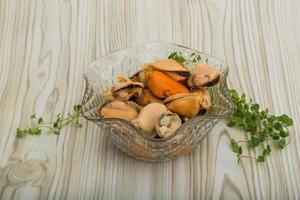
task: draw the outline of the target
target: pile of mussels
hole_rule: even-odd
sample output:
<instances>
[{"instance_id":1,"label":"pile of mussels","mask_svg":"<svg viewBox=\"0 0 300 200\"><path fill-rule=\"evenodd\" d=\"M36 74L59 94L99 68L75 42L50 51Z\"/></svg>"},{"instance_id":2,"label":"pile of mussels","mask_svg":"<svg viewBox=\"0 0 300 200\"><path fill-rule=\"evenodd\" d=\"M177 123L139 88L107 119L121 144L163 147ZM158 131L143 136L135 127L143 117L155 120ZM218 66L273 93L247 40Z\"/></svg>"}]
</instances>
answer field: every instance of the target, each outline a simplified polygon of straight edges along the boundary
<instances>
[{"instance_id":1,"label":"pile of mussels","mask_svg":"<svg viewBox=\"0 0 300 200\"><path fill-rule=\"evenodd\" d=\"M158 60L152 63L145 63L138 72L129 78L121 76L117 78L118 83L116 84L105 94L106 102L100 107L99 114L101 118L116 118L125 120L132 123L150 137L157 138L165 138L170 136L186 121L198 115L203 114L212 107L212 102L207 88L214 85L219 81L220 71L203 63L197 63L190 67L180 64L174 60L167 59L165 60Z\"/></svg>"}]
</instances>

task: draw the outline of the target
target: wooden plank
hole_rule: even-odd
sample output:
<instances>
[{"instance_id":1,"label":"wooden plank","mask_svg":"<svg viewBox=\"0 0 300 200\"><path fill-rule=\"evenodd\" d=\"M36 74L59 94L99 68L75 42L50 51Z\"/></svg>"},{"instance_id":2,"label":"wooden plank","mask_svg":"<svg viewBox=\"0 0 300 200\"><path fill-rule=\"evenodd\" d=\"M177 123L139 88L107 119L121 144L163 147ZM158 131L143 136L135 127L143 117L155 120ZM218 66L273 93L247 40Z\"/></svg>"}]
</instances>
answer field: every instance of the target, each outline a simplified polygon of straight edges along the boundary
<instances>
[{"instance_id":1,"label":"wooden plank","mask_svg":"<svg viewBox=\"0 0 300 200\"><path fill-rule=\"evenodd\" d=\"M300 71L300 24L299 1L287 0L261 1L257 0L249 1L228 0L224 1L190 0L186 1L172 0L167 1L151 0L142 1L134 0L110 0L64 1L32 0L28 1L0 0L0 114L0 183L0 199L212 199L300 199L300 140L299 133ZM16 128L27 126L29 117L33 111L50 119L60 112L67 114L74 104L80 102L84 87L83 76L84 67L97 58L116 50L144 42L157 40L172 42L191 47L226 60L230 68L229 85L244 92L275 114L286 113L294 118L295 124L292 130L292 139L290 144L284 151L274 151L265 164L258 164L254 161L244 159L239 166L228 146L229 137L245 139L245 132L227 128L224 121L219 123L202 143L190 154L177 160L159 163L150 163L136 160L117 150L103 132L90 122L83 121L83 128L78 128L71 126L63 130L60 136L48 135L18 139L14 136ZM254 152L246 152L255 157Z\"/></svg>"}]
</instances>

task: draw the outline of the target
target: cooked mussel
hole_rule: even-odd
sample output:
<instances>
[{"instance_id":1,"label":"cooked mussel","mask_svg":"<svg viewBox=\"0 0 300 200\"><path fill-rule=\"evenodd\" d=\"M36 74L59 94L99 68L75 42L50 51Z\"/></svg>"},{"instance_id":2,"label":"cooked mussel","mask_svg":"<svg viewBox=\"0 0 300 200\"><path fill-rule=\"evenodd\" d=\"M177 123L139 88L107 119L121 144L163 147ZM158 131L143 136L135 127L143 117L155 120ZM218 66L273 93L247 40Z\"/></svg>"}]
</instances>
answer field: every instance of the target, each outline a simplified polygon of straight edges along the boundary
<instances>
[{"instance_id":1,"label":"cooked mussel","mask_svg":"<svg viewBox=\"0 0 300 200\"><path fill-rule=\"evenodd\" d=\"M148 89L144 89L142 95L138 98L136 98L136 102L141 106L143 106L147 105L151 103L162 103L162 100L161 100L153 95Z\"/></svg>"},{"instance_id":2,"label":"cooked mussel","mask_svg":"<svg viewBox=\"0 0 300 200\"><path fill-rule=\"evenodd\" d=\"M196 64L194 68L191 70L191 74L190 76L187 80L187 85L191 88L198 88L207 86L211 86L217 83L219 79L220 75L220 71L218 69L211 67L206 64L202 63L198 64Z\"/></svg>"},{"instance_id":3,"label":"cooked mussel","mask_svg":"<svg viewBox=\"0 0 300 200\"><path fill-rule=\"evenodd\" d=\"M137 117L141 109L142 108L135 103L130 101L109 101L102 106L99 111L100 118L114 118L123 119L130 122L131 121Z\"/></svg>"},{"instance_id":4,"label":"cooked mussel","mask_svg":"<svg viewBox=\"0 0 300 200\"><path fill-rule=\"evenodd\" d=\"M145 72L144 73L144 80L148 88L156 97L161 98L165 98L172 95L180 93L188 93L189 91L185 86L178 82L172 79L163 73L159 71L155 70L149 70Z\"/></svg>"},{"instance_id":5,"label":"cooked mussel","mask_svg":"<svg viewBox=\"0 0 300 200\"><path fill-rule=\"evenodd\" d=\"M120 100L125 101L130 100L137 97L141 96L144 86L141 82L135 82L125 77L118 77L118 83L116 84L107 92L106 97L109 100Z\"/></svg>"},{"instance_id":6,"label":"cooked mussel","mask_svg":"<svg viewBox=\"0 0 300 200\"><path fill-rule=\"evenodd\" d=\"M164 102L168 109L173 112L184 118L191 118L197 116L201 109L202 110L206 110L210 109L209 102L211 106L210 99L200 94L201 93L185 93L173 95L165 99Z\"/></svg>"},{"instance_id":7,"label":"cooked mussel","mask_svg":"<svg viewBox=\"0 0 300 200\"><path fill-rule=\"evenodd\" d=\"M180 117L175 113L173 113L169 111L167 111L161 115L156 124L156 131L158 135L162 138L165 138L170 136L175 133L177 129L181 126L182 123Z\"/></svg>"},{"instance_id":8,"label":"cooked mussel","mask_svg":"<svg viewBox=\"0 0 300 200\"><path fill-rule=\"evenodd\" d=\"M158 60L153 63L148 64L148 67L162 72L171 78L176 81L183 81L190 75L190 71L182 65L177 62L174 60L167 59L165 60Z\"/></svg>"},{"instance_id":9,"label":"cooked mussel","mask_svg":"<svg viewBox=\"0 0 300 200\"><path fill-rule=\"evenodd\" d=\"M152 137L156 136L155 135L155 131L154 130L156 126L156 122L163 113L167 111L167 109L165 105L160 103L150 103L142 109L137 118L132 121L133 124L137 127L144 131L147 134Z\"/></svg>"}]
</instances>

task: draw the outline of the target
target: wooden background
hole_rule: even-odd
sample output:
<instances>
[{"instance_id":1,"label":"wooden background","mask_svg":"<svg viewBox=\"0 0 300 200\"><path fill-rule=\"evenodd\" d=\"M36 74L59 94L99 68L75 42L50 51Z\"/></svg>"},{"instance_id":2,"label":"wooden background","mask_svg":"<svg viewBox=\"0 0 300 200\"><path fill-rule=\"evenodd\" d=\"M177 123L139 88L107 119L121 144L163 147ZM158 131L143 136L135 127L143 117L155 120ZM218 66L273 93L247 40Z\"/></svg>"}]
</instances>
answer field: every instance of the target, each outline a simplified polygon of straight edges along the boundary
<instances>
[{"instance_id":1,"label":"wooden background","mask_svg":"<svg viewBox=\"0 0 300 200\"><path fill-rule=\"evenodd\" d=\"M0 0L0 199L204 199L300 199L300 132L298 123L300 119L300 1L294 0L185 0L88 0L84 1L66 0ZM63 130L60 136L48 135L18 139L14 136L16 128L29 126L29 116L34 112L50 120L60 112L67 114L75 103L80 103L84 86L83 79L83 70L88 63L110 52L136 44L157 40L173 42L191 47L226 60L230 67L229 85L244 92L275 114L287 113L294 118L295 124L292 130L292 139L290 145L283 151L274 151L265 164L258 164L254 161L244 159L239 166L228 145L229 137L245 139L245 133L239 130L226 128L225 122L220 122L206 139L190 154L177 160L159 163L151 163L135 160L116 149L102 131L93 124L83 120L83 128L70 126ZM255 156L254 152L245 152L249 154Z\"/></svg>"}]
</instances>

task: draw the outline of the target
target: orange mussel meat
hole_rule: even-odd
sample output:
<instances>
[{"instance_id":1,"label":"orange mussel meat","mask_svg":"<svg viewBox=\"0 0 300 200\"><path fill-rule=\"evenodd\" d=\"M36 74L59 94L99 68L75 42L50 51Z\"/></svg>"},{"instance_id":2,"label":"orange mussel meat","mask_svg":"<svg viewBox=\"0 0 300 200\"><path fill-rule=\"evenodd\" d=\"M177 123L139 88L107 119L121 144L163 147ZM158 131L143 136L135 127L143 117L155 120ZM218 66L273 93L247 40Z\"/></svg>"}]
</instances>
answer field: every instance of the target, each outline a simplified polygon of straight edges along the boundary
<instances>
[{"instance_id":1,"label":"orange mussel meat","mask_svg":"<svg viewBox=\"0 0 300 200\"><path fill-rule=\"evenodd\" d=\"M189 90L183 85L177 82L169 77L160 71L152 70L150 71L145 72L145 79L148 89L157 97L161 98L165 98L172 95L182 93L189 93Z\"/></svg>"}]
</instances>

